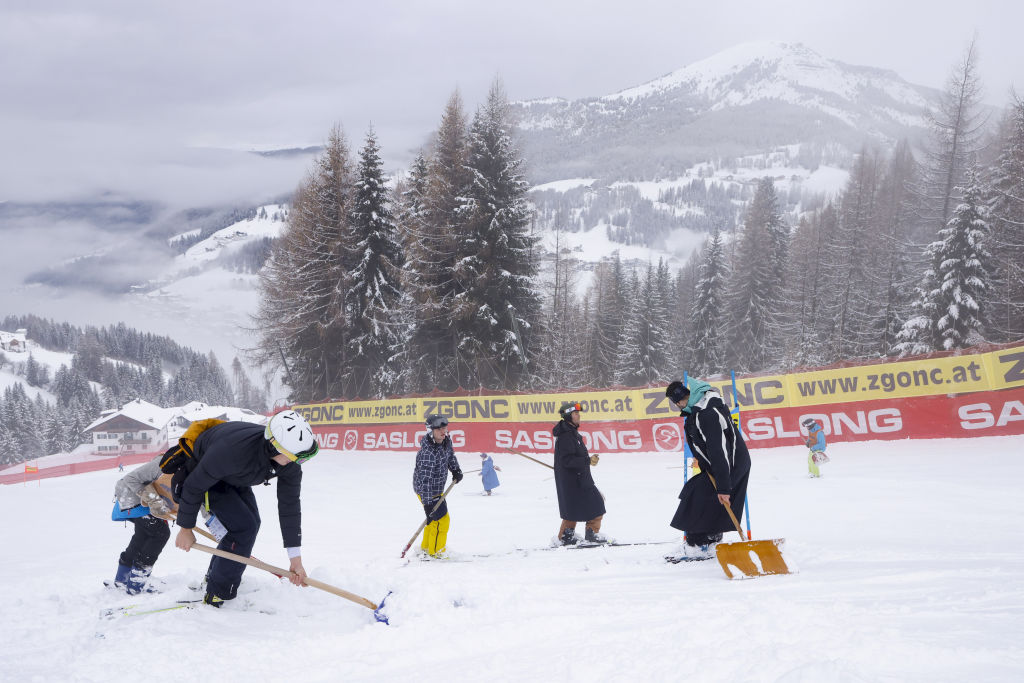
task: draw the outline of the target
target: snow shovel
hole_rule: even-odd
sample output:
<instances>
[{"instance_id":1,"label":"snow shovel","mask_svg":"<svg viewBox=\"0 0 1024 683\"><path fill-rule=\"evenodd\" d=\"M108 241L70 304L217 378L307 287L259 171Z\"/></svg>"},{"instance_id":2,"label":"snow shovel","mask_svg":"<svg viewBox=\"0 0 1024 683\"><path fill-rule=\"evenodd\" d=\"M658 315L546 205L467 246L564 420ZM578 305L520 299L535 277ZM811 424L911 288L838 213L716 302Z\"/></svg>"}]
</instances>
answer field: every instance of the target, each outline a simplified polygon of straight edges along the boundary
<instances>
[{"instance_id":1,"label":"snow shovel","mask_svg":"<svg viewBox=\"0 0 1024 683\"><path fill-rule=\"evenodd\" d=\"M730 579L763 575L792 573L781 554L781 547L786 539L756 540L743 540L744 536L741 526L730 506L723 504L742 540L737 543L719 543L716 547L716 556L722 568ZM713 477L708 472L708 477L717 490Z\"/></svg>"},{"instance_id":2,"label":"snow shovel","mask_svg":"<svg viewBox=\"0 0 1024 683\"><path fill-rule=\"evenodd\" d=\"M416 531L401 553L400 557L404 558L406 553L410 548L413 543L423 530L430 519L428 515L416 530ZM448 494L453 488L457 482L453 480L452 482L443 493L431 511L431 516L438 509Z\"/></svg>"},{"instance_id":3,"label":"snow shovel","mask_svg":"<svg viewBox=\"0 0 1024 683\"><path fill-rule=\"evenodd\" d=\"M307 585L331 593L372 610L377 621L388 624L388 620L382 611L386 599L390 593L378 605L365 598L307 576L303 581ZM294 575L291 571L267 564L255 558L242 556L201 544L197 543L192 545L192 549L197 549L204 552L261 569L281 577L290 577Z\"/></svg>"}]
</instances>

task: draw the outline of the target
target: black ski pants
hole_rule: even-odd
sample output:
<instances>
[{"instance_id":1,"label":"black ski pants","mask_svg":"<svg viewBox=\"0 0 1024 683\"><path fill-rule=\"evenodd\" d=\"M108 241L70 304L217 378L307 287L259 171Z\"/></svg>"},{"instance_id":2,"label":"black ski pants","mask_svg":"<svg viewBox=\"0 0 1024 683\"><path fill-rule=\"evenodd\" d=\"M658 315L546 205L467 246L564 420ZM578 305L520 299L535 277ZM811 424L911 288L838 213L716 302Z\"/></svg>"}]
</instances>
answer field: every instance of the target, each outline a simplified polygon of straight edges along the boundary
<instances>
[{"instance_id":1,"label":"black ski pants","mask_svg":"<svg viewBox=\"0 0 1024 683\"><path fill-rule=\"evenodd\" d=\"M142 517L134 518L129 520L135 527L134 533L125 551L120 554L119 564L139 569L144 568L152 568L170 536L170 530L168 521L147 515Z\"/></svg>"},{"instance_id":2,"label":"black ski pants","mask_svg":"<svg viewBox=\"0 0 1024 683\"><path fill-rule=\"evenodd\" d=\"M249 558L259 530L261 521L255 497L250 487L235 487L220 481L208 491L210 511L217 517L228 531L218 545L219 549ZM214 556L211 561L207 575L207 592L226 600L236 597L239 584L246 565L232 560Z\"/></svg>"}]
</instances>

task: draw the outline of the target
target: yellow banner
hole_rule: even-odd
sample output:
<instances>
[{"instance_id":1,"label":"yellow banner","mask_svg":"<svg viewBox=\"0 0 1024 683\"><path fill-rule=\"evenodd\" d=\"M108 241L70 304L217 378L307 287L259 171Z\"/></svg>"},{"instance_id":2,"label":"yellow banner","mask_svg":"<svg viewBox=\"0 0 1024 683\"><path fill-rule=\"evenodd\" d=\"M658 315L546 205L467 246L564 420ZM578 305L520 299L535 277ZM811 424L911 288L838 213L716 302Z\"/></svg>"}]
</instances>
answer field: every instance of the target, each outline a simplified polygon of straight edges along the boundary
<instances>
[{"instance_id":1,"label":"yellow banner","mask_svg":"<svg viewBox=\"0 0 1024 683\"><path fill-rule=\"evenodd\" d=\"M741 409L798 407L859 401L974 392L1024 386L1024 346L992 352L919 360L893 362L782 375L737 378L736 396ZM524 422L553 423L560 419L557 410L565 401L580 401L584 418L590 421L615 421L655 418L678 414L664 396L664 386L640 389L548 394L501 395L434 398L417 398L309 404L294 407L314 425L422 423L429 414L445 415L454 421L477 422ZM732 379L709 380L729 405L733 404Z\"/></svg>"}]
</instances>

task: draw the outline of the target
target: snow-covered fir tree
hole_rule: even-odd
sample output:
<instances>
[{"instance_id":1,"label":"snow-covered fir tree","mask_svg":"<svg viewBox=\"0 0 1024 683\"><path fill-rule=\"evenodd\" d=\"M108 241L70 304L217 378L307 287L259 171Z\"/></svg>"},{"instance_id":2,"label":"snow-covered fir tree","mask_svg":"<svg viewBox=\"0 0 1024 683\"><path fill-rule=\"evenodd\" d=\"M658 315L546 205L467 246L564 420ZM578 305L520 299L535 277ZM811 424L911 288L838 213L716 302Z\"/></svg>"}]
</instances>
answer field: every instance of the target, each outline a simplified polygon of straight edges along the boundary
<instances>
[{"instance_id":1,"label":"snow-covered fir tree","mask_svg":"<svg viewBox=\"0 0 1024 683\"><path fill-rule=\"evenodd\" d=\"M612 256L602 259L595 268L594 283L590 292L593 309L588 328L591 341L589 345L590 386L599 387L611 386L615 380L615 370L625 316L627 291L626 280L619 252L617 250Z\"/></svg>"},{"instance_id":2,"label":"snow-covered fir tree","mask_svg":"<svg viewBox=\"0 0 1024 683\"><path fill-rule=\"evenodd\" d=\"M957 349L983 341L982 333L985 319L984 303L988 286L987 281L990 257L985 244L989 229L987 211L976 171L969 169L966 175L967 184L962 190L962 201L955 208L947 227L939 233L939 239L930 245L927 252L932 266L926 271L919 299L915 304L915 316L908 321L901 332L898 350L905 354Z\"/></svg>"},{"instance_id":3,"label":"snow-covered fir tree","mask_svg":"<svg viewBox=\"0 0 1024 683\"><path fill-rule=\"evenodd\" d=\"M419 215L418 231L408 236L407 259L402 286L409 291L411 305L406 308L413 317L403 364L406 380L405 391L420 392L436 389L453 390L471 380L472 370L460 354L455 319L468 317L471 313L468 308L457 308L457 297L462 290L455 277L457 246L467 237L466 214L459 210L468 194L471 176L467 166L468 152L468 130L461 97L457 91L448 99L428 163L423 208Z\"/></svg>"},{"instance_id":4,"label":"snow-covered fir tree","mask_svg":"<svg viewBox=\"0 0 1024 683\"><path fill-rule=\"evenodd\" d=\"M876 150L864 148L857 157L840 202L839 247L831 256L833 261L830 296L826 308L834 323L832 338L834 347L830 357L835 360L851 357L863 357L875 349L877 338L877 330L873 322L879 316L877 282L873 275L879 253L877 202L880 160Z\"/></svg>"},{"instance_id":5,"label":"snow-covered fir tree","mask_svg":"<svg viewBox=\"0 0 1024 683\"><path fill-rule=\"evenodd\" d=\"M540 300L534 284L537 271L538 252L535 239L529 230L532 211L526 199L528 185L523 174L523 161L512 141L508 102L500 81L492 85L485 102L476 112L469 132L466 167L470 174L468 188L457 213L463 231L456 243L454 276L458 289L453 298L452 313L459 357L471 374L462 386L500 389L519 389L529 370L540 311Z\"/></svg>"},{"instance_id":6,"label":"snow-covered fir tree","mask_svg":"<svg viewBox=\"0 0 1024 683\"><path fill-rule=\"evenodd\" d=\"M640 386L663 380L667 377L668 355L668 320L665 314L666 310L658 284L655 267L650 263L642 280L636 277L631 286L631 303L628 309L616 366L616 383L628 386Z\"/></svg>"},{"instance_id":7,"label":"snow-covered fir tree","mask_svg":"<svg viewBox=\"0 0 1024 683\"><path fill-rule=\"evenodd\" d=\"M716 228L702 250L699 269L699 279L695 288L690 323L692 330L692 367L687 370L695 376L706 376L722 372L726 369L725 357L727 341L721 321L726 316L726 291L729 276L721 233Z\"/></svg>"},{"instance_id":8,"label":"snow-covered fir tree","mask_svg":"<svg viewBox=\"0 0 1024 683\"><path fill-rule=\"evenodd\" d=\"M782 281L788 247L788 231L779 209L777 196L771 178L764 178L759 182L746 214L743 227L737 239L734 264L732 268L728 304L730 332L729 359L735 370L767 369L774 358L778 358L778 348L782 339L781 321Z\"/></svg>"},{"instance_id":9,"label":"snow-covered fir tree","mask_svg":"<svg viewBox=\"0 0 1024 683\"><path fill-rule=\"evenodd\" d=\"M396 328L392 326L392 311L396 309L400 296L400 270L404 262L397 227L392 215L390 194L385 182L379 147L372 128L360 153L351 218L356 265L350 276L350 287L347 307L350 353L348 366L344 371L348 396L382 396L385 390L386 366L397 343Z\"/></svg>"},{"instance_id":10,"label":"snow-covered fir tree","mask_svg":"<svg viewBox=\"0 0 1024 683\"><path fill-rule=\"evenodd\" d=\"M543 379L543 386L554 389L568 389L586 385L590 376L590 355L587 340L597 339L587 328L587 322L593 318L590 314L592 295L581 296L579 292L579 281L580 263L569 250L562 247L562 230L556 230L550 280L546 284L542 345L545 350L537 359L538 377Z\"/></svg>"}]
</instances>

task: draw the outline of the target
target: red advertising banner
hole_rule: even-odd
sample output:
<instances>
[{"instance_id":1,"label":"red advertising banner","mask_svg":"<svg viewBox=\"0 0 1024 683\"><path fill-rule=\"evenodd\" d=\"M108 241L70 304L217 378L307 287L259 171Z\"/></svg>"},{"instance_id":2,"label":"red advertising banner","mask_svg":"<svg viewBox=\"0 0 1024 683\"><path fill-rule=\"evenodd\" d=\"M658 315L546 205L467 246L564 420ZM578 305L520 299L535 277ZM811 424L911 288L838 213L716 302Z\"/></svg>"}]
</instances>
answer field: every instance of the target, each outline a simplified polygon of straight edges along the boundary
<instances>
[{"instance_id":1,"label":"red advertising banner","mask_svg":"<svg viewBox=\"0 0 1024 683\"><path fill-rule=\"evenodd\" d=\"M977 436L1024 434L1024 387L1006 390L965 394L885 399L814 406L741 410L741 421L747 443L751 448L802 445L804 433L799 423L808 416L821 422L829 442L938 438L963 438ZM585 416L580 430L590 450L597 453L670 452L682 450L682 419L674 415L653 419L587 422ZM535 453L553 452L552 419L549 424L534 422L462 422L452 419L449 432L457 452L487 452L512 449ZM426 430L418 421L414 424L381 424L315 425L314 430L322 448L350 451L416 451Z\"/></svg>"}]
</instances>

